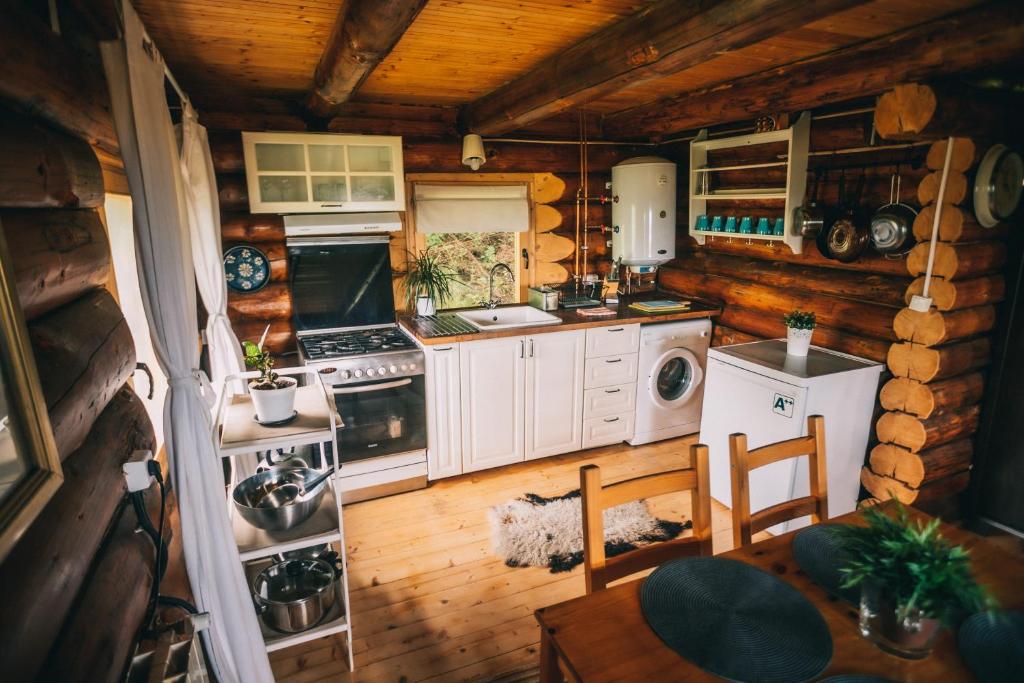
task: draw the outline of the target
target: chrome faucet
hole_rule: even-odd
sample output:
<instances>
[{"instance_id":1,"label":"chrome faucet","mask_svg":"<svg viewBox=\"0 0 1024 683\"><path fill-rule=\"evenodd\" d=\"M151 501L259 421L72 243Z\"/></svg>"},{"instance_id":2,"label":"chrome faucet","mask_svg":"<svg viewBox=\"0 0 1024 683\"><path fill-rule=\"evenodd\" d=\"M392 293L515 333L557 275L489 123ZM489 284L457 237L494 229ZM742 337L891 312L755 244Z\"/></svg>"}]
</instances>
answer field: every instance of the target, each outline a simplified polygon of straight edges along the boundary
<instances>
[{"instance_id":1,"label":"chrome faucet","mask_svg":"<svg viewBox=\"0 0 1024 683\"><path fill-rule=\"evenodd\" d=\"M494 279L497 272L503 269L508 275L509 281L515 283L515 275L507 264L500 262L490 269L489 280L488 300L479 302L482 307L489 309L494 309L501 303L500 299L494 297L493 291L494 287Z\"/></svg>"}]
</instances>

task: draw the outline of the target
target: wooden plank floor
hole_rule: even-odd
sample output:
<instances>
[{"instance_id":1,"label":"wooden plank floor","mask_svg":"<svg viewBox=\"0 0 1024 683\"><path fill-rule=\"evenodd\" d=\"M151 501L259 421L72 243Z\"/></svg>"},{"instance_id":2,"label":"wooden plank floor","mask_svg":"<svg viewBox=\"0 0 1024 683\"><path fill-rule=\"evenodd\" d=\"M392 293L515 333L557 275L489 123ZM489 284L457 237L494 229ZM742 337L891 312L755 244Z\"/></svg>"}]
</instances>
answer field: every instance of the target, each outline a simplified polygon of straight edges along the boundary
<instances>
[{"instance_id":1,"label":"wooden plank floor","mask_svg":"<svg viewBox=\"0 0 1024 683\"><path fill-rule=\"evenodd\" d=\"M607 482L689 464L688 448L693 436L637 447L622 444L443 480L423 490L345 507L356 673L347 672L344 638L328 637L271 654L271 661L277 680L296 683L326 680L345 682L483 681L536 666L539 636L533 610L585 593L581 567L556 575L543 568L508 568L492 551L488 509L529 492L545 496L560 495L579 486L578 470L585 463L598 463ZM660 497L649 502L654 513L664 519L689 519L689 495ZM729 511L714 502L713 519L715 553L732 547ZM521 680L513 676L501 680Z\"/></svg>"}]
</instances>

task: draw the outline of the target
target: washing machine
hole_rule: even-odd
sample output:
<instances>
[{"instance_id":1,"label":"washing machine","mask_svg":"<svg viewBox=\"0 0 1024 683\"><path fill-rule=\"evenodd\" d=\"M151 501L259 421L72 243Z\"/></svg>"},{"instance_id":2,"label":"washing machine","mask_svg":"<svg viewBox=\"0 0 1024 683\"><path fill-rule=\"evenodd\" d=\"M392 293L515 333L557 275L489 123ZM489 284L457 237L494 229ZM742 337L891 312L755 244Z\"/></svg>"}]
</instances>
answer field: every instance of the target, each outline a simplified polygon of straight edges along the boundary
<instances>
[{"instance_id":1,"label":"washing machine","mask_svg":"<svg viewBox=\"0 0 1024 683\"><path fill-rule=\"evenodd\" d=\"M634 436L627 443L637 445L699 432L704 389L704 374L711 335L711 322L707 319L642 325L638 365L638 378Z\"/></svg>"}]
</instances>

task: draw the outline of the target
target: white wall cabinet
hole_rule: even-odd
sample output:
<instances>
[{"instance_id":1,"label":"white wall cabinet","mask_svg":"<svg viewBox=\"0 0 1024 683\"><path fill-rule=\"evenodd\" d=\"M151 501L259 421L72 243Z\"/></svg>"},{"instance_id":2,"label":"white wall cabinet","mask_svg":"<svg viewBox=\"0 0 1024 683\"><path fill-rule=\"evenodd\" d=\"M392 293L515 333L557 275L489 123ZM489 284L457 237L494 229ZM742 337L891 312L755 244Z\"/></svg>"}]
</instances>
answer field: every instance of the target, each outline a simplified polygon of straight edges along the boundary
<instances>
[{"instance_id":1,"label":"white wall cabinet","mask_svg":"<svg viewBox=\"0 0 1024 683\"><path fill-rule=\"evenodd\" d=\"M405 192L401 136L346 135L322 133L277 133L243 132L242 137L250 209L251 213L331 213L405 210Z\"/></svg>"},{"instance_id":2,"label":"white wall cabinet","mask_svg":"<svg viewBox=\"0 0 1024 683\"><path fill-rule=\"evenodd\" d=\"M429 346L425 348L428 433L428 476L430 480L461 474L463 470L462 455L461 384L459 343L445 346Z\"/></svg>"},{"instance_id":3,"label":"white wall cabinet","mask_svg":"<svg viewBox=\"0 0 1024 683\"><path fill-rule=\"evenodd\" d=\"M583 379L586 334L584 330L535 335L525 339L527 360L526 367L527 403L526 414L526 460L540 458L578 450L582 447Z\"/></svg>"},{"instance_id":4,"label":"white wall cabinet","mask_svg":"<svg viewBox=\"0 0 1024 683\"><path fill-rule=\"evenodd\" d=\"M523 461L525 453L525 429L526 379L525 337L510 337L461 343L459 348L461 379L462 464L464 473Z\"/></svg>"}]
</instances>

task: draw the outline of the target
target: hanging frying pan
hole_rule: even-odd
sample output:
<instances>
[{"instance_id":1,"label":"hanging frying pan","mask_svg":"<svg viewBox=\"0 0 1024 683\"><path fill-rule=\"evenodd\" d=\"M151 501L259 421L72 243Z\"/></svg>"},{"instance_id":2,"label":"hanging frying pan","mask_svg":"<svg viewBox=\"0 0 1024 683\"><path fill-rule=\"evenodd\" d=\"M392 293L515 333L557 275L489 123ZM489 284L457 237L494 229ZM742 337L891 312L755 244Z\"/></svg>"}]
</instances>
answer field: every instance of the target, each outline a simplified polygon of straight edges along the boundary
<instances>
[{"instance_id":1,"label":"hanging frying pan","mask_svg":"<svg viewBox=\"0 0 1024 683\"><path fill-rule=\"evenodd\" d=\"M837 214L835 209L826 211L823 207L823 224L817 233L815 238L818 251L826 258L833 259L835 258L830 249L828 239L830 228ZM842 207L846 204L845 181L845 170L841 170L838 185L838 207Z\"/></svg>"},{"instance_id":2,"label":"hanging frying pan","mask_svg":"<svg viewBox=\"0 0 1024 683\"><path fill-rule=\"evenodd\" d=\"M879 208L872 217L870 225L871 240L875 250L884 255L901 255L907 253L915 244L912 227L918 211L900 201L900 192L901 178L898 166L890 182L890 198L889 203Z\"/></svg>"},{"instance_id":3,"label":"hanging frying pan","mask_svg":"<svg viewBox=\"0 0 1024 683\"><path fill-rule=\"evenodd\" d=\"M855 193L841 210L839 217L833 222L827 232L827 248L831 257L841 262L848 263L855 261L864 253L871 241L871 235L859 206L865 182L865 176L862 169Z\"/></svg>"}]
</instances>

